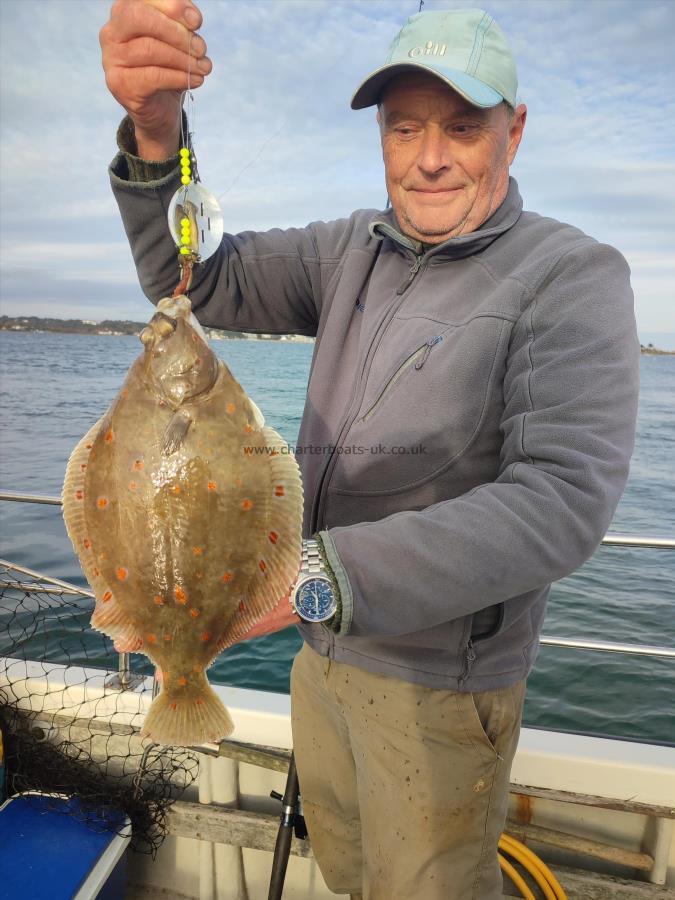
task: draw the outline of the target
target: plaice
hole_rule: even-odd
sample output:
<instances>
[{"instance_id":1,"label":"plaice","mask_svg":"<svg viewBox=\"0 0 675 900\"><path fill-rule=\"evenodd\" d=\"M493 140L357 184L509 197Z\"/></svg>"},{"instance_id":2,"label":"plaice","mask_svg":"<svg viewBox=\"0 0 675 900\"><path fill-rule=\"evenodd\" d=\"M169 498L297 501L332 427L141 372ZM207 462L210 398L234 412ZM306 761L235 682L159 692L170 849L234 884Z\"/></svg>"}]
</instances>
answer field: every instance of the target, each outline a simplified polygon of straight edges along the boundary
<instances>
[{"instance_id":1,"label":"plaice","mask_svg":"<svg viewBox=\"0 0 675 900\"><path fill-rule=\"evenodd\" d=\"M140 733L158 743L187 746L224 738L234 729L231 717L209 685L205 671L219 653L233 643L288 593L298 574L301 556L302 488L298 466L285 441L273 430L223 362L213 354L193 314L188 297L164 299L141 336L145 351L136 359L110 408L77 445L68 462L63 491L63 510L67 531L97 600L91 626L112 637L118 649L145 653L158 668L163 688L152 704Z\"/></svg>"}]
</instances>

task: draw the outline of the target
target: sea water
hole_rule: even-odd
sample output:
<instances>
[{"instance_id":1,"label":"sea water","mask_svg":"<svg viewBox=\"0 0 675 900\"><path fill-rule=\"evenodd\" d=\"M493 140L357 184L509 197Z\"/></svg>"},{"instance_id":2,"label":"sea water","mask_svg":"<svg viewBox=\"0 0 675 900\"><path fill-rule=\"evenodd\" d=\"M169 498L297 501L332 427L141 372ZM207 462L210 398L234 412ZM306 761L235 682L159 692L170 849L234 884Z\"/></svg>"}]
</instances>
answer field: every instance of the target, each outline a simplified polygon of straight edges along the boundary
<instances>
[{"instance_id":1,"label":"sea water","mask_svg":"<svg viewBox=\"0 0 675 900\"><path fill-rule=\"evenodd\" d=\"M114 398L130 364L141 350L137 337L1 332L0 337L0 489L30 493L59 495L67 459L73 447ZM543 647L528 683L525 724L656 741L675 742L672 699L675 694L675 661L664 659ZM675 647L675 552L602 547L580 571L553 586L544 631L546 635L598 639ZM612 532L675 537L675 356L641 358L641 390L637 440L629 482L611 525ZM297 442L313 344L284 341L229 340L212 344L265 414L266 419L291 445ZM86 584L64 529L59 508L0 502L0 557L78 585ZM221 655L209 672L211 681L277 692L288 692L290 664L301 643L295 628L236 646ZM78 620L67 617L62 630L50 634L49 659L67 663L68 628L82 628ZM100 664L115 664L112 656Z\"/></svg>"}]
</instances>

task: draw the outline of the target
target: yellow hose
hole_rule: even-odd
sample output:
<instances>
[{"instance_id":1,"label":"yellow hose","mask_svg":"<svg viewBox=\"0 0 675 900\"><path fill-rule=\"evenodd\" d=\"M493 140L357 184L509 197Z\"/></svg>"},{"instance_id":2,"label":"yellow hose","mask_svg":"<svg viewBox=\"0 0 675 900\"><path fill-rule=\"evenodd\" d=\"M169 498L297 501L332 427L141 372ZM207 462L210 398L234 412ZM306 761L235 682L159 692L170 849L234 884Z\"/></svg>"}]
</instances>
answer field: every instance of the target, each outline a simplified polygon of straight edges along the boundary
<instances>
[{"instance_id":1,"label":"yellow hose","mask_svg":"<svg viewBox=\"0 0 675 900\"><path fill-rule=\"evenodd\" d=\"M499 842L499 849L519 862L532 877L543 893L546 900L567 900L567 896L555 875L543 861L526 846L511 836L504 833ZM523 880L516 870L505 860L506 866L502 865L502 860L500 857L500 864L508 876L521 892L522 897L528 900L533 896L527 885L520 884ZM516 875L518 880L514 879L508 865Z\"/></svg>"},{"instance_id":2,"label":"yellow hose","mask_svg":"<svg viewBox=\"0 0 675 900\"><path fill-rule=\"evenodd\" d=\"M523 900L537 900L531 891L522 877L514 867L500 854L498 854L499 863L501 868L520 892Z\"/></svg>"}]
</instances>

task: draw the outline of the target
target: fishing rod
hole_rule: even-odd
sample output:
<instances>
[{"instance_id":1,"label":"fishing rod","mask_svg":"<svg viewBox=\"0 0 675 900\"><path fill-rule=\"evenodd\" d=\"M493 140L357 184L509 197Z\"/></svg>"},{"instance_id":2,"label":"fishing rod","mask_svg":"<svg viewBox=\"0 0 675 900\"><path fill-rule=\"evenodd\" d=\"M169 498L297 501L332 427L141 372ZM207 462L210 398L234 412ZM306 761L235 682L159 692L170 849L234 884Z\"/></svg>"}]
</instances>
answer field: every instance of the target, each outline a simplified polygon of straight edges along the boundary
<instances>
[{"instance_id":1,"label":"fishing rod","mask_svg":"<svg viewBox=\"0 0 675 900\"><path fill-rule=\"evenodd\" d=\"M268 900L281 900L293 835L300 839L306 839L308 834L301 808L301 799L299 793L299 784L294 755L292 752L290 759L289 768L284 796L273 790L269 796L282 802L282 809L273 858Z\"/></svg>"}]
</instances>

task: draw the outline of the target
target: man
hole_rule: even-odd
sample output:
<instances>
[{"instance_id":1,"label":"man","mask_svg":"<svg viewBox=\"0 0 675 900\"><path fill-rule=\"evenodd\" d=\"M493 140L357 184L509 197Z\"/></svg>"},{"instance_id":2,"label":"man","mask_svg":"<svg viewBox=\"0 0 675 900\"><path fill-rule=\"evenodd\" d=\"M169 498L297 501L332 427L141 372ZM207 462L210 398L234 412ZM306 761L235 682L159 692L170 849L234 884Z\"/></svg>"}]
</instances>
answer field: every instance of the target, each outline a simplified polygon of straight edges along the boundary
<instances>
[{"instance_id":1,"label":"man","mask_svg":"<svg viewBox=\"0 0 675 900\"><path fill-rule=\"evenodd\" d=\"M299 624L305 642L292 671L293 737L306 818L318 864L331 890L372 899L494 900L502 895L496 848L506 815L510 766L517 744L526 679L535 658L550 582L574 571L596 550L624 487L633 443L639 356L627 266L620 254L567 225L523 211L517 185L508 173L523 133L527 109L516 102L516 67L504 36L491 17L479 10L425 12L408 19L384 63L355 92L353 108L376 106L391 208L383 213L359 210L346 220L293 229L225 236L219 253L197 268L190 294L198 318L208 326L317 336L298 447L324 451L299 454L306 495L304 527L308 559L301 576L319 573L327 613ZM130 114L121 127L111 178L144 290L155 303L177 284L176 252L163 213L178 184L179 92L185 84L187 33L202 22L197 9L185 0L118 1L101 36L108 85ZM271 632L301 619L285 600L250 635ZM201 83L211 67L202 38L192 40ZM296 590L295 608L313 618Z\"/></svg>"}]
</instances>

